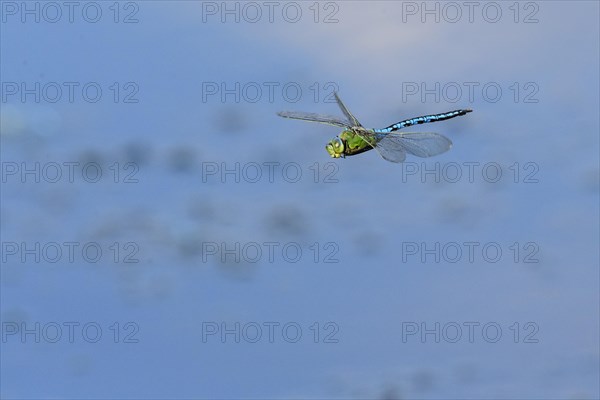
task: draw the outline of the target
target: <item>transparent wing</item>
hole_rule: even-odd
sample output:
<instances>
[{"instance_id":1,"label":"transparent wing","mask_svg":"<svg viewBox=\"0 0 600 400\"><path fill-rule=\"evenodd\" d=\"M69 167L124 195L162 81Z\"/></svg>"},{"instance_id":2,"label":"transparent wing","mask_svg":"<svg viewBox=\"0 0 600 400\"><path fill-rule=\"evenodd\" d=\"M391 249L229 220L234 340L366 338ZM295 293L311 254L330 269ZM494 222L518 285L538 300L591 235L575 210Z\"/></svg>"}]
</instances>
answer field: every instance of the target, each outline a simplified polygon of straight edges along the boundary
<instances>
[{"instance_id":1,"label":"transparent wing","mask_svg":"<svg viewBox=\"0 0 600 400\"><path fill-rule=\"evenodd\" d=\"M281 117L300 120L314 122L336 126L346 128L351 128L352 124L348 121L346 121L334 116L313 113L297 112L278 112L277 115L281 116Z\"/></svg>"},{"instance_id":2,"label":"transparent wing","mask_svg":"<svg viewBox=\"0 0 600 400\"><path fill-rule=\"evenodd\" d=\"M406 157L405 149L400 142L394 141L387 141L383 146L379 144L385 137L390 135L384 134L380 134L363 128L353 129L353 131L357 134L379 153L381 157L390 162L400 163L404 161Z\"/></svg>"},{"instance_id":3,"label":"transparent wing","mask_svg":"<svg viewBox=\"0 0 600 400\"><path fill-rule=\"evenodd\" d=\"M406 159L406 153L403 147L397 143L393 143L385 147L377 146L375 149L383 159L392 162L404 162Z\"/></svg>"},{"instance_id":4,"label":"transparent wing","mask_svg":"<svg viewBox=\"0 0 600 400\"><path fill-rule=\"evenodd\" d=\"M338 105L346 117L352 124L355 127L363 127L360 123L347 108L342 101L338 95L337 92L333 92Z\"/></svg>"},{"instance_id":5,"label":"transparent wing","mask_svg":"<svg viewBox=\"0 0 600 400\"><path fill-rule=\"evenodd\" d=\"M377 138L376 149L387 153L394 152L398 152L400 148L405 152L423 158L434 156L442 153L450 149L453 143L447 138L437 133L410 133L405 133L375 134Z\"/></svg>"},{"instance_id":6,"label":"transparent wing","mask_svg":"<svg viewBox=\"0 0 600 400\"><path fill-rule=\"evenodd\" d=\"M390 141L382 145L377 144L375 148L382 157L383 158L388 161L398 163L404 162L406 158L406 153L404 148L400 142Z\"/></svg>"}]
</instances>

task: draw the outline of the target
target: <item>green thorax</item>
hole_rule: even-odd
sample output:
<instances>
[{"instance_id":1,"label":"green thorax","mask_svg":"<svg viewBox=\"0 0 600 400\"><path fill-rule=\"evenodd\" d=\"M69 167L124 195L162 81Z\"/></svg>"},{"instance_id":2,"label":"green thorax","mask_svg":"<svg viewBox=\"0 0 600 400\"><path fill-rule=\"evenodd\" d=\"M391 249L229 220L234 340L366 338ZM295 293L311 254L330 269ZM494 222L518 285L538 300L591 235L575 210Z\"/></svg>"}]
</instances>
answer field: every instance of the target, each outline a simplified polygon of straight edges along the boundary
<instances>
[{"instance_id":1,"label":"green thorax","mask_svg":"<svg viewBox=\"0 0 600 400\"><path fill-rule=\"evenodd\" d=\"M339 136L345 144L344 149L344 154L348 156L357 154L373 149L370 145L358 135L354 132L350 130L344 130Z\"/></svg>"}]
</instances>

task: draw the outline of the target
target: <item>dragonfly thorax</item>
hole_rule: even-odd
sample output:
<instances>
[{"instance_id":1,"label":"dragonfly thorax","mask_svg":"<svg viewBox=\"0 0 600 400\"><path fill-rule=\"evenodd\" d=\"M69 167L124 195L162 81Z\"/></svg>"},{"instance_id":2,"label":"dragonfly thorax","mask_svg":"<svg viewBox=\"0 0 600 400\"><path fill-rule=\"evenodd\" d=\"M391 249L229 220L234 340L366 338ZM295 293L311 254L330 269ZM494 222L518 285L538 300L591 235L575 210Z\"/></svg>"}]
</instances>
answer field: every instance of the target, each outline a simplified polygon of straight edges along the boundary
<instances>
[{"instance_id":1,"label":"dragonfly thorax","mask_svg":"<svg viewBox=\"0 0 600 400\"><path fill-rule=\"evenodd\" d=\"M365 141L353 130L349 129L344 131L337 137L332 140L327 144L326 149L332 158L337 158L350 156L370 150L372 147Z\"/></svg>"}]
</instances>

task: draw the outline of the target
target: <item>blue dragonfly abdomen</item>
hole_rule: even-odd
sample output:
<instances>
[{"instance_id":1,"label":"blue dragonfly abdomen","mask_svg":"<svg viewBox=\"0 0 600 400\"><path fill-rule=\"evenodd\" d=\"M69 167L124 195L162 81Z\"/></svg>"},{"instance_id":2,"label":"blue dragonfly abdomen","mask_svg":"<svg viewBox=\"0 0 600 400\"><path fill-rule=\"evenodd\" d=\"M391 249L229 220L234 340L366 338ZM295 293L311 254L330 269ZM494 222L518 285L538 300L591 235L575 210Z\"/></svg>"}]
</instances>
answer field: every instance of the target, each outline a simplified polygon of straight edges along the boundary
<instances>
[{"instance_id":1,"label":"blue dragonfly abdomen","mask_svg":"<svg viewBox=\"0 0 600 400\"><path fill-rule=\"evenodd\" d=\"M388 133L393 132L406 127L427 123L441 121L453 118L458 116L462 116L472 111L473 110L467 109L461 109L444 113L429 115L417 117L401 121L385 128L377 129L372 129L378 133Z\"/></svg>"}]
</instances>

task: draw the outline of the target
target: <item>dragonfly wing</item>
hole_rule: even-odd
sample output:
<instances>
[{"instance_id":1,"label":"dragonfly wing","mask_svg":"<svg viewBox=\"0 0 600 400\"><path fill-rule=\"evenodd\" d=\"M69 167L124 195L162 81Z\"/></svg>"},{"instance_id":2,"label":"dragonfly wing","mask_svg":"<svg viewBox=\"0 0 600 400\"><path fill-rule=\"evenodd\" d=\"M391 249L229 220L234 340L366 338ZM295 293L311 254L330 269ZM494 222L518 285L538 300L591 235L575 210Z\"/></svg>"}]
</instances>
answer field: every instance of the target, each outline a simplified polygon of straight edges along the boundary
<instances>
[{"instance_id":1,"label":"dragonfly wing","mask_svg":"<svg viewBox=\"0 0 600 400\"><path fill-rule=\"evenodd\" d=\"M314 122L336 126L346 128L351 128L352 124L349 122L341 119L334 116L325 115L313 113L297 112L278 112L277 115L281 116L281 117L300 120Z\"/></svg>"},{"instance_id":2,"label":"dragonfly wing","mask_svg":"<svg viewBox=\"0 0 600 400\"><path fill-rule=\"evenodd\" d=\"M400 163L405 161L406 157L406 152L404 148L400 143L391 142L384 146L377 145L375 148L378 152L385 160L396 163Z\"/></svg>"},{"instance_id":3,"label":"dragonfly wing","mask_svg":"<svg viewBox=\"0 0 600 400\"><path fill-rule=\"evenodd\" d=\"M406 157L405 149L400 142L392 141L386 142L382 147L381 142L387 135L380 134L363 128L354 129L354 132L375 149L381 157L390 162L400 163L404 161Z\"/></svg>"},{"instance_id":4,"label":"dragonfly wing","mask_svg":"<svg viewBox=\"0 0 600 400\"><path fill-rule=\"evenodd\" d=\"M338 95L337 92L333 92L338 105L348 120L352 123L354 127L362 127L362 126L358 120L354 116L347 108L342 101Z\"/></svg>"},{"instance_id":5,"label":"dragonfly wing","mask_svg":"<svg viewBox=\"0 0 600 400\"><path fill-rule=\"evenodd\" d=\"M377 148L383 148L395 151L399 147L410 154L424 158L434 156L443 153L451 148L452 143L448 138L436 133L410 133L392 133L383 135L377 143Z\"/></svg>"}]
</instances>

